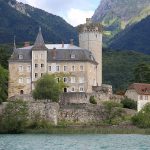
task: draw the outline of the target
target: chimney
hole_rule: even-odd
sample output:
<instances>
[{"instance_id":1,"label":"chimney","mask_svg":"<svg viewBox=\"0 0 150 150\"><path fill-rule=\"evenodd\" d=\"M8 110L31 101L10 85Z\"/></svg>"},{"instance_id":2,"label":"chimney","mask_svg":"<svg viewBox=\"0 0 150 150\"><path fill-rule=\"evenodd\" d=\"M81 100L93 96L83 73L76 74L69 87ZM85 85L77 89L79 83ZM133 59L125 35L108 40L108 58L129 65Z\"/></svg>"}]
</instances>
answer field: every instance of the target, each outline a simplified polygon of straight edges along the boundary
<instances>
[{"instance_id":1,"label":"chimney","mask_svg":"<svg viewBox=\"0 0 150 150\"><path fill-rule=\"evenodd\" d=\"M70 39L70 45L73 46L74 44L74 39Z\"/></svg>"},{"instance_id":2,"label":"chimney","mask_svg":"<svg viewBox=\"0 0 150 150\"><path fill-rule=\"evenodd\" d=\"M62 48L64 48L64 41L62 41Z\"/></svg>"},{"instance_id":3,"label":"chimney","mask_svg":"<svg viewBox=\"0 0 150 150\"><path fill-rule=\"evenodd\" d=\"M52 53L51 51L52 57L54 60L56 57L56 48L53 48Z\"/></svg>"},{"instance_id":4,"label":"chimney","mask_svg":"<svg viewBox=\"0 0 150 150\"><path fill-rule=\"evenodd\" d=\"M26 47L30 46L30 42L24 42L24 47Z\"/></svg>"}]
</instances>

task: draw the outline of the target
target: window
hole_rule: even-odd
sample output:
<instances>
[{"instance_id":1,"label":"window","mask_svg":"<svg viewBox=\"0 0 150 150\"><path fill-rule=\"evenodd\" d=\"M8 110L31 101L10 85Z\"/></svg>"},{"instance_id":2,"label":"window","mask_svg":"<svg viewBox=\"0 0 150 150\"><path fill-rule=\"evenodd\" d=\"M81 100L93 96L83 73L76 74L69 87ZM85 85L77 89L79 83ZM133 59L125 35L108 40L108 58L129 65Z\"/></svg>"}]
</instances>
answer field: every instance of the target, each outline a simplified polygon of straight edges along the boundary
<instances>
[{"instance_id":1,"label":"window","mask_svg":"<svg viewBox=\"0 0 150 150\"><path fill-rule=\"evenodd\" d=\"M72 87L71 90L71 92L75 92L75 87Z\"/></svg>"},{"instance_id":2,"label":"window","mask_svg":"<svg viewBox=\"0 0 150 150\"><path fill-rule=\"evenodd\" d=\"M35 68L38 68L38 64L35 64Z\"/></svg>"},{"instance_id":3,"label":"window","mask_svg":"<svg viewBox=\"0 0 150 150\"><path fill-rule=\"evenodd\" d=\"M41 68L44 68L44 64L41 64Z\"/></svg>"},{"instance_id":4,"label":"window","mask_svg":"<svg viewBox=\"0 0 150 150\"><path fill-rule=\"evenodd\" d=\"M72 66L71 71L75 71L75 66Z\"/></svg>"},{"instance_id":5,"label":"window","mask_svg":"<svg viewBox=\"0 0 150 150\"><path fill-rule=\"evenodd\" d=\"M27 72L30 72L31 70L31 66L27 66Z\"/></svg>"},{"instance_id":6,"label":"window","mask_svg":"<svg viewBox=\"0 0 150 150\"><path fill-rule=\"evenodd\" d=\"M84 87L80 87L79 90L80 92L84 92Z\"/></svg>"},{"instance_id":7,"label":"window","mask_svg":"<svg viewBox=\"0 0 150 150\"><path fill-rule=\"evenodd\" d=\"M75 83L76 81L75 82L75 77L71 77L71 83Z\"/></svg>"},{"instance_id":8,"label":"window","mask_svg":"<svg viewBox=\"0 0 150 150\"><path fill-rule=\"evenodd\" d=\"M59 72L60 70L60 66L56 66L56 71Z\"/></svg>"},{"instance_id":9,"label":"window","mask_svg":"<svg viewBox=\"0 0 150 150\"><path fill-rule=\"evenodd\" d=\"M71 54L71 59L75 59L75 54Z\"/></svg>"},{"instance_id":10,"label":"window","mask_svg":"<svg viewBox=\"0 0 150 150\"><path fill-rule=\"evenodd\" d=\"M20 95L23 95L24 93L24 91L22 90L20 90Z\"/></svg>"},{"instance_id":11,"label":"window","mask_svg":"<svg viewBox=\"0 0 150 150\"><path fill-rule=\"evenodd\" d=\"M84 77L79 77L79 83L84 83Z\"/></svg>"},{"instance_id":12,"label":"window","mask_svg":"<svg viewBox=\"0 0 150 150\"><path fill-rule=\"evenodd\" d=\"M67 71L67 66L64 66L64 71Z\"/></svg>"},{"instance_id":13,"label":"window","mask_svg":"<svg viewBox=\"0 0 150 150\"><path fill-rule=\"evenodd\" d=\"M19 59L22 60L23 59L23 55L19 55Z\"/></svg>"},{"instance_id":14,"label":"window","mask_svg":"<svg viewBox=\"0 0 150 150\"><path fill-rule=\"evenodd\" d=\"M35 78L38 78L38 73L35 73Z\"/></svg>"},{"instance_id":15,"label":"window","mask_svg":"<svg viewBox=\"0 0 150 150\"><path fill-rule=\"evenodd\" d=\"M31 79L29 78L27 78L27 84L30 84L31 83Z\"/></svg>"},{"instance_id":16,"label":"window","mask_svg":"<svg viewBox=\"0 0 150 150\"><path fill-rule=\"evenodd\" d=\"M64 77L64 83L67 83L67 79L68 78Z\"/></svg>"},{"instance_id":17,"label":"window","mask_svg":"<svg viewBox=\"0 0 150 150\"><path fill-rule=\"evenodd\" d=\"M146 100L148 100L148 96L146 94L145 99Z\"/></svg>"},{"instance_id":18,"label":"window","mask_svg":"<svg viewBox=\"0 0 150 150\"><path fill-rule=\"evenodd\" d=\"M41 58L43 61L44 57L44 54L41 54Z\"/></svg>"},{"instance_id":19,"label":"window","mask_svg":"<svg viewBox=\"0 0 150 150\"><path fill-rule=\"evenodd\" d=\"M38 59L38 54L35 54L35 59Z\"/></svg>"},{"instance_id":20,"label":"window","mask_svg":"<svg viewBox=\"0 0 150 150\"><path fill-rule=\"evenodd\" d=\"M19 83L22 84L23 82L23 78L21 78L23 77L19 78Z\"/></svg>"},{"instance_id":21,"label":"window","mask_svg":"<svg viewBox=\"0 0 150 150\"><path fill-rule=\"evenodd\" d=\"M143 95L140 95L140 100L143 100Z\"/></svg>"},{"instance_id":22,"label":"window","mask_svg":"<svg viewBox=\"0 0 150 150\"><path fill-rule=\"evenodd\" d=\"M19 66L19 72L23 72L23 66Z\"/></svg>"},{"instance_id":23,"label":"window","mask_svg":"<svg viewBox=\"0 0 150 150\"><path fill-rule=\"evenodd\" d=\"M83 65L80 66L80 71L83 71L84 69Z\"/></svg>"},{"instance_id":24,"label":"window","mask_svg":"<svg viewBox=\"0 0 150 150\"><path fill-rule=\"evenodd\" d=\"M49 66L49 71L51 71L51 66Z\"/></svg>"},{"instance_id":25,"label":"window","mask_svg":"<svg viewBox=\"0 0 150 150\"><path fill-rule=\"evenodd\" d=\"M41 73L41 78L43 75L43 73Z\"/></svg>"},{"instance_id":26,"label":"window","mask_svg":"<svg viewBox=\"0 0 150 150\"><path fill-rule=\"evenodd\" d=\"M67 88L64 88L64 93L67 93L68 89L67 91Z\"/></svg>"}]
</instances>

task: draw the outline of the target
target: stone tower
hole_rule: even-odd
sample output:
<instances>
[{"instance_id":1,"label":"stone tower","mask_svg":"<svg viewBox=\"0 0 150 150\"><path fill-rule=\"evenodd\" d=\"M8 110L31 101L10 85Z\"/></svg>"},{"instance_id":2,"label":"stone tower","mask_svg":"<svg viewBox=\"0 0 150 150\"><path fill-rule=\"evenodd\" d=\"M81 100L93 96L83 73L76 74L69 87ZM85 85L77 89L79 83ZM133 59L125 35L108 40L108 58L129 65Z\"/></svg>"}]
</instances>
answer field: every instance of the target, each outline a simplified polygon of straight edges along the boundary
<instances>
[{"instance_id":1,"label":"stone tower","mask_svg":"<svg viewBox=\"0 0 150 150\"><path fill-rule=\"evenodd\" d=\"M48 50L46 46L45 45L41 30L41 28L39 28L39 32L37 36L36 40L33 47L32 48L32 91L34 88L34 84L43 74L47 73L47 50Z\"/></svg>"},{"instance_id":2,"label":"stone tower","mask_svg":"<svg viewBox=\"0 0 150 150\"><path fill-rule=\"evenodd\" d=\"M101 86L102 84L102 27L101 25L96 23L92 23L91 19L89 18L86 19L86 24L82 25L81 24L78 28L79 34L79 46L82 48L90 50L94 56L94 57L98 64L96 69L97 73L96 73L97 75L96 80L97 86Z\"/></svg>"}]
</instances>

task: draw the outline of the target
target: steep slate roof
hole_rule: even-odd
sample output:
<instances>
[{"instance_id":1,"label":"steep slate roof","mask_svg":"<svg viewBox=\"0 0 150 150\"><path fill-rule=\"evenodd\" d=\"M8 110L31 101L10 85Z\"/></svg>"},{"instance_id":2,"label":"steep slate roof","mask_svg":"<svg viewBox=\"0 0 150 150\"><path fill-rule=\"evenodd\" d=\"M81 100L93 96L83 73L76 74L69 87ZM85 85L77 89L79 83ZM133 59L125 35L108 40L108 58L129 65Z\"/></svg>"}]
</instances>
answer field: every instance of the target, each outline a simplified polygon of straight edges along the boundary
<instances>
[{"instance_id":1,"label":"steep slate roof","mask_svg":"<svg viewBox=\"0 0 150 150\"><path fill-rule=\"evenodd\" d=\"M70 44L49 44L45 45L41 30L41 28L39 28L39 32L37 36L36 40L33 46L31 46L15 49L10 59L8 60L11 62L31 62L32 60L32 51L41 51L46 50L47 52L47 60L48 62L53 61L88 61L93 63L98 64L90 51L85 49L81 49L80 47ZM23 57L23 59L19 59L19 55L22 55ZM76 57L71 57L71 55L73 55Z\"/></svg>"},{"instance_id":2,"label":"steep slate roof","mask_svg":"<svg viewBox=\"0 0 150 150\"><path fill-rule=\"evenodd\" d=\"M138 94L143 95L150 95L150 84L140 83L135 83L131 85L130 85L128 89L129 90L130 90L134 89Z\"/></svg>"},{"instance_id":3,"label":"steep slate roof","mask_svg":"<svg viewBox=\"0 0 150 150\"><path fill-rule=\"evenodd\" d=\"M85 49L80 49L82 48L72 45L68 44L64 44L64 46L63 48L61 44L49 44L44 46L48 49L47 50L47 60L48 62L53 61L88 61L97 64L97 61L96 63L95 59L90 51ZM32 51L34 46L30 46L28 47L20 48L16 49L9 60L11 62L23 62L32 61ZM54 48L57 48L55 47L60 48L55 50L56 51L55 58L53 55ZM19 55L23 55L23 59L19 60ZM75 58L71 58L72 53L74 56L75 54ZM49 49L47 48L51 48L52 49Z\"/></svg>"},{"instance_id":4,"label":"steep slate roof","mask_svg":"<svg viewBox=\"0 0 150 150\"><path fill-rule=\"evenodd\" d=\"M38 51L39 50L47 50L47 49L44 42L43 36L41 30L41 28L39 28L39 32L37 36L36 40L33 47L32 46L32 50Z\"/></svg>"}]
</instances>

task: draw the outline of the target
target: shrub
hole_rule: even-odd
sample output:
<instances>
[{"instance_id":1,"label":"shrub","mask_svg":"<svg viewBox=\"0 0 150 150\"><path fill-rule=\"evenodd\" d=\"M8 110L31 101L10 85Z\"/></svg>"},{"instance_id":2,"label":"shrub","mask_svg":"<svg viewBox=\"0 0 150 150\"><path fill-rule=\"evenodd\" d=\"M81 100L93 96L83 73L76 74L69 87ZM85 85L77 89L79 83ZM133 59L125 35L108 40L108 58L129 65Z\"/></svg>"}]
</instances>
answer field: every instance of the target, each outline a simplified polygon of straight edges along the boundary
<instances>
[{"instance_id":1,"label":"shrub","mask_svg":"<svg viewBox=\"0 0 150 150\"><path fill-rule=\"evenodd\" d=\"M9 133L19 133L24 132L27 122L28 111L28 107L26 102L24 102L21 100L15 100L17 101L9 102L8 101L7 107L6 105L5 111L2 117L2 126L5 131Z\"/></svg>"},{"instance_id":2,"label":"shrub","mask_svg":"<svg viewBox=\"0 0 150 150\"><path fill-rule=\"evenodd\" d=\"M132 117L132 121L134 125L135 125L142 128L150 128L150 103L148 103L139 113Z\"/></svg>"},{"instance_id":3,"label":"shrub","mask_svg":"<svg viewBox=\"0 0 150 150\"><path fill-rule=\"evenodd\" d=\"M0 104L5 101L6 101L8 93L8 71L6 70L2 67L1 66L0 64Z\"/></svg>"},{"instance_id":4,"label":"shrub","mask_svg":"<svg viewBox=\"0 0 150 150\"><path fill-rule=\"evenodd\" d=\"M124 108L133 109L135 109L136 111L137 107L137 102L131 99L127 98L126 98L122 100L121 99L121 103L122 103Z\"/></svg>"},{"instance_id":5,"label":"shrub","mask_svg":"<svg viewBox=\"0 0 150 150\"><path fill-rule=\"evenodd\" d=\"M91 96L89 101L90 101L91 104L97 104L97 102L94 96Z\"/></svg>"},{"instance_id":6,"label":"shrub","mask_svg":"<svg viewBox=\"0 0 150 150\"><path fill-rule=\"evenodd\" d=\"M48 129L52 127L53 126L50 121L46 120L41 117L39 113L37 113L37 115L36 113L32 119L31 119L28 125L28 128L31 129Z\"/></svg>"},{"instance_id":7,"label":"shrub","mask_svg":"<svg viewBox=\"0 0 150 150\"><path fill-rule=\"evenodd\" d=\"M123 116L124 112L125 113L123 109L122 108L122 104L115 102L108 101L103 103L104 107L104 117L105 115L104 122L105 122L111 125L112 124L118 124L119 122L115 120L122 120Z\"/></svg>"},{"instance_id":8,"label":"shrub","mask_svg":"<svg viewBox=\"0 0 150 150\"><path fill-rule=\"evenodd\" d=\"M61 94L63 86L62 83L57 83L55 77L51 75L45 74L42 78L38 80L36 84L35 89L33 92L33 97L36 99L49 99L53 101L54 102L58 102L60 94Z\"/></svg>"}]
</instances>

